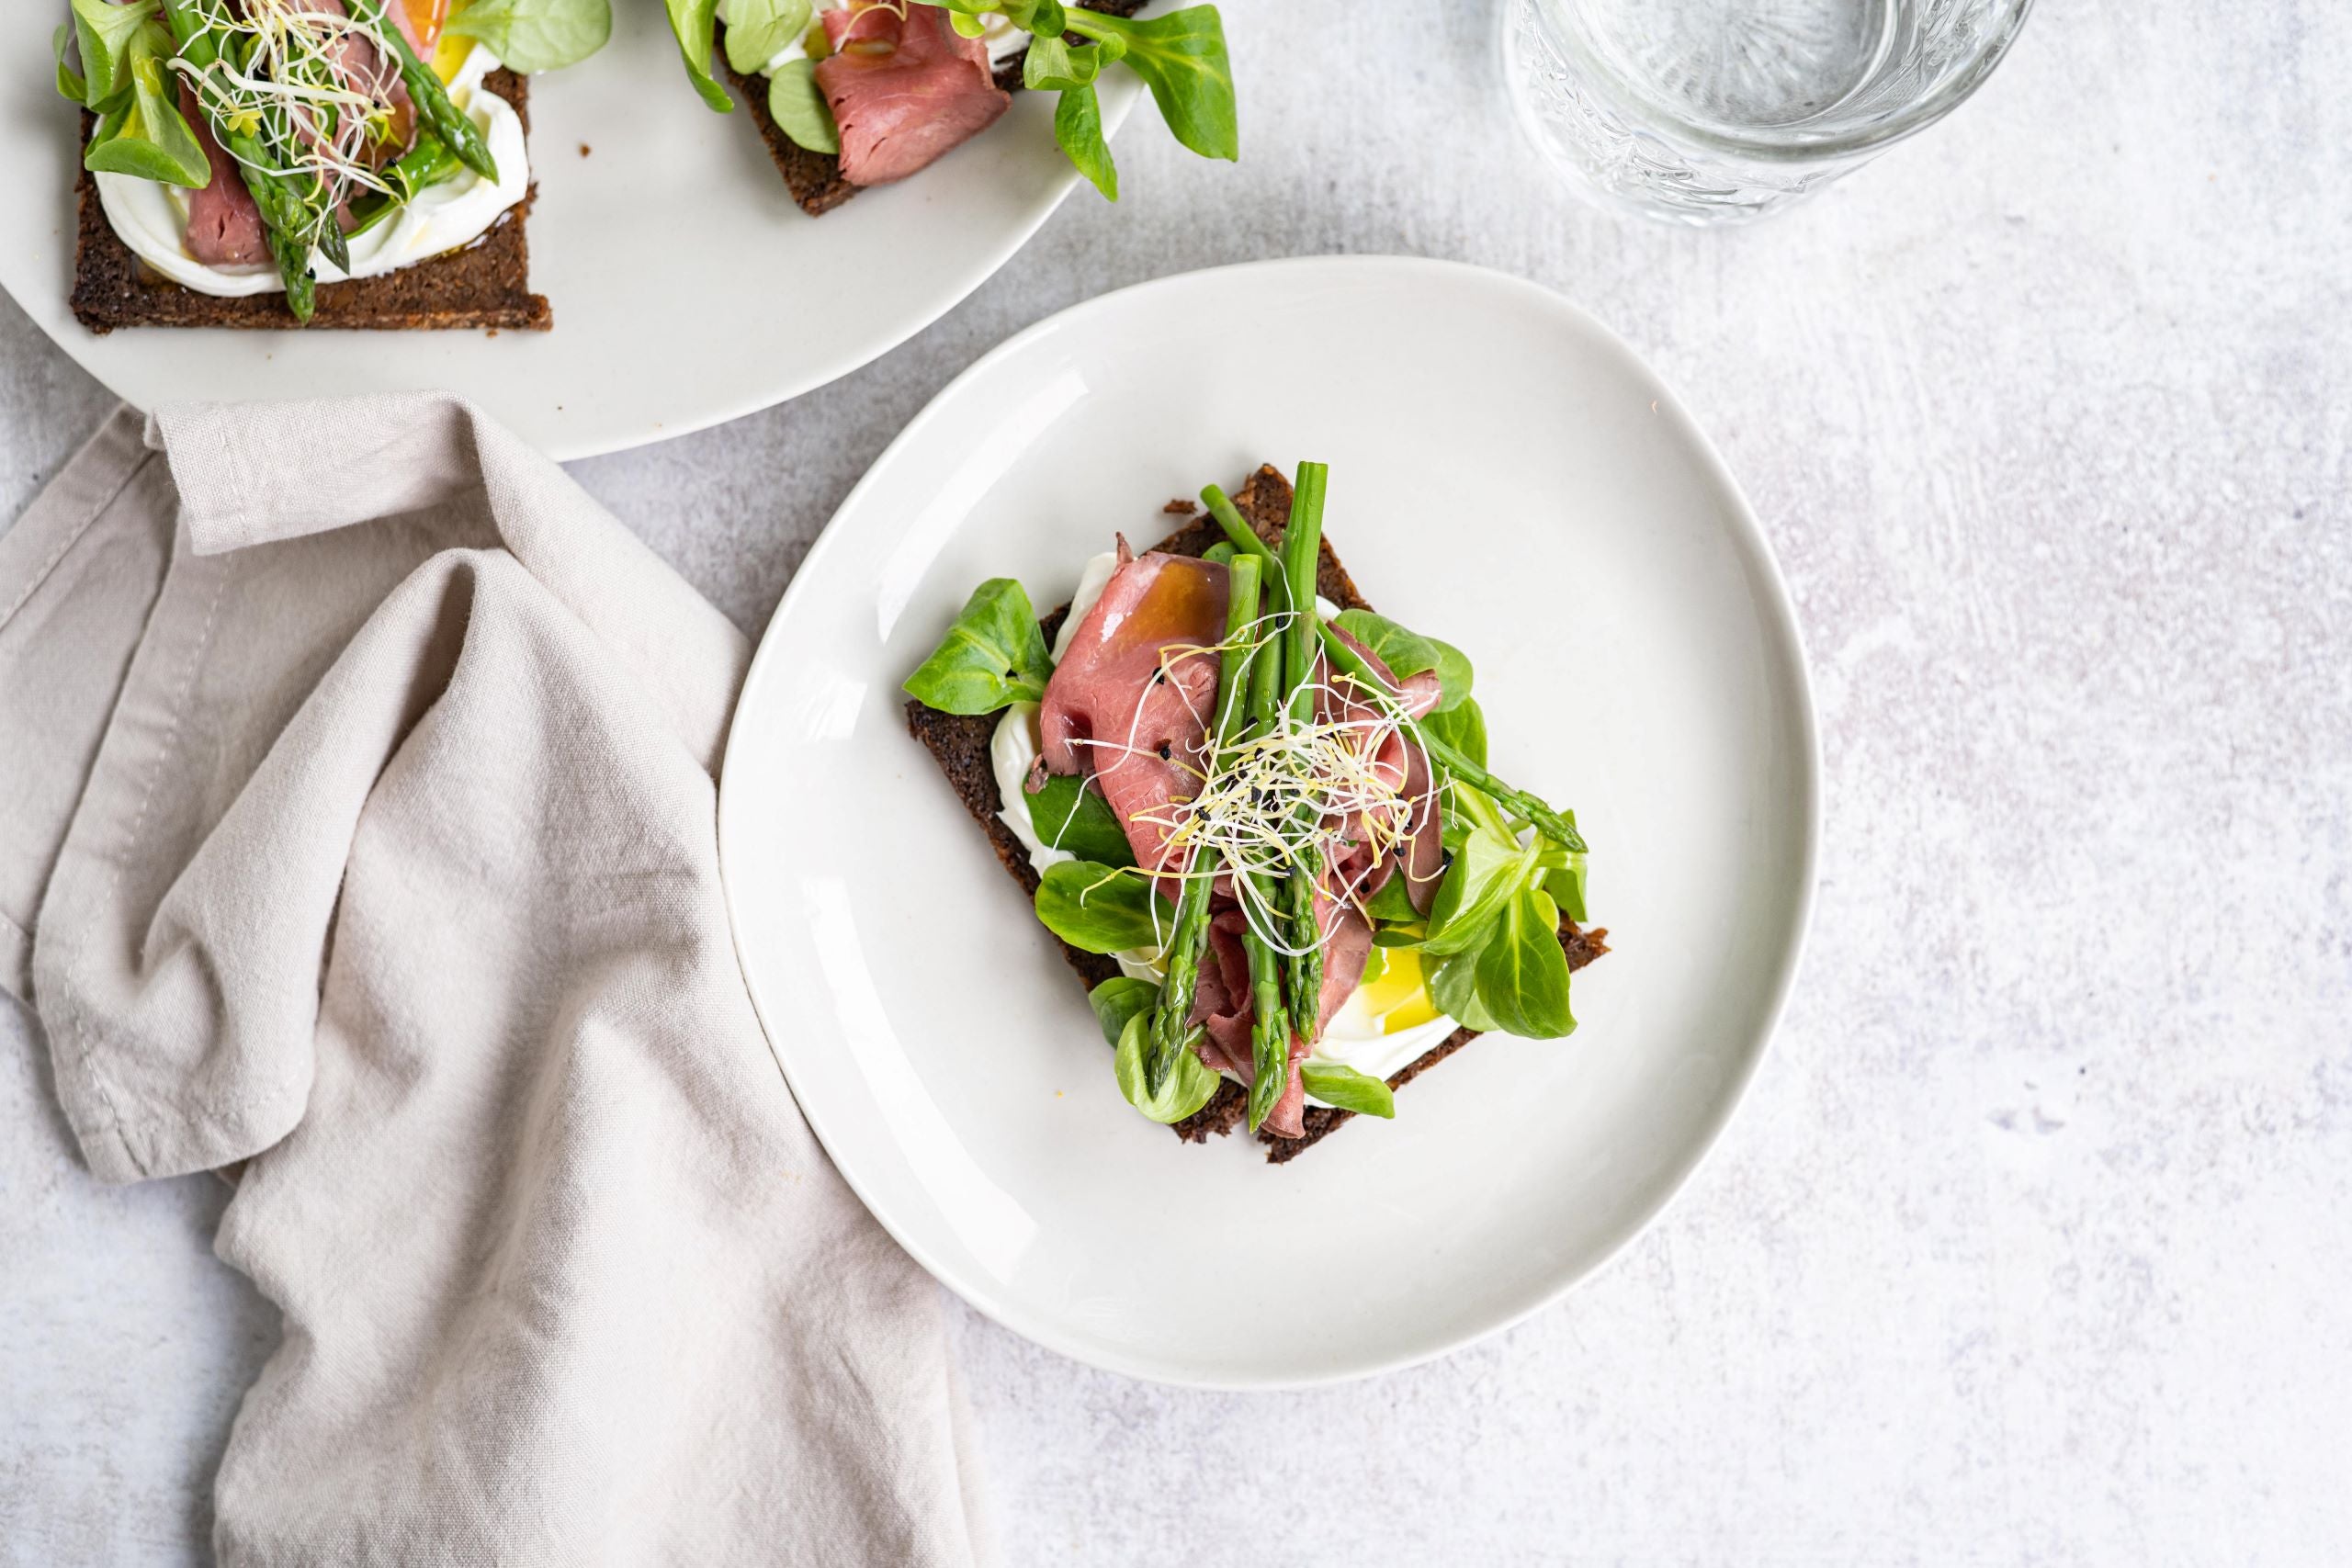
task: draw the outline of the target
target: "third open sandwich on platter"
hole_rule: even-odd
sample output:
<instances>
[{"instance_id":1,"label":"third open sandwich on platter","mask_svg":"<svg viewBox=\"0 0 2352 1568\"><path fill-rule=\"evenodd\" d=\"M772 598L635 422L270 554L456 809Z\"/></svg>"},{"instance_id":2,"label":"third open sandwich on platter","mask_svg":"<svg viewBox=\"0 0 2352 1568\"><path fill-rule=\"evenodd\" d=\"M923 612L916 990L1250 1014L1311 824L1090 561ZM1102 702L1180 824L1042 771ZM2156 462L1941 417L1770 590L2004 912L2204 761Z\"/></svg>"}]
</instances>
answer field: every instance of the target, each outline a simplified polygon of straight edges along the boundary
<instances>
[{"instance_id":1,"label":"third open sandwich on platter","mask_svg":"<svg viewBox=\"0 0 2352 1568\"><path fill-rule=\"evenodd\" d=\"M1373 614L1320 533L1325 470L1307 463L1295 489L1262 468L1233 496L1204 489L1210 513L1139 557L1125 547L1090 562L1072 604L1038 623L1012 579L982 584L931 658L908 680L910 727L935 758L1089 987L1123 1093L1137 1109L1193 1142L1248 1122L1281 1164L1357 1114L1393 1115L1393 1091L1488 1029L1544 1039L1570 1032L1569 973L1606 953L1605 931L1585 930L1585 845L1572 816L1489 771L1485 724L1463 653Z\"/></svg>"},{"instance_id":2,"label":"third open sandwich on platter","mask_svg":"<svg viewBox=\"0 0 2352 1568\"><path fill-rule=\"evenodd\" d=\"M72 0L55 39L57 89L82 108L84 151L73 310L96 333L133 326L285 327L310 323L379 329L548 326L548 302L529 291L523 223L531 196L526 73L570 65L600 49L611 27L606 0Z\"/></svg>"},{"instance_id":3,"label":"third open sandwich on platter","mask_svg":"<svg viewBox=\"0 0 2352 1568\"><path fill-rule=\"evenodd\" d=\"M1221 17L1215 6L1198 5L1137 20L1139 0L665 0L688 75L708 107L726 114L733 105L711 68L715 51L741 94L797 204L811 216L822 215L866 187L903 181L994 124L1020 89L1055 92L1054 139L1073 164L1108 199L1118 199L1118 177L1104 131L1096 83L1106 69L1129 72L1148 85L1163 120L1182 145L1203 156L1234 161L1238 155L1238 119Z\"/></svg>"}]
</instances>

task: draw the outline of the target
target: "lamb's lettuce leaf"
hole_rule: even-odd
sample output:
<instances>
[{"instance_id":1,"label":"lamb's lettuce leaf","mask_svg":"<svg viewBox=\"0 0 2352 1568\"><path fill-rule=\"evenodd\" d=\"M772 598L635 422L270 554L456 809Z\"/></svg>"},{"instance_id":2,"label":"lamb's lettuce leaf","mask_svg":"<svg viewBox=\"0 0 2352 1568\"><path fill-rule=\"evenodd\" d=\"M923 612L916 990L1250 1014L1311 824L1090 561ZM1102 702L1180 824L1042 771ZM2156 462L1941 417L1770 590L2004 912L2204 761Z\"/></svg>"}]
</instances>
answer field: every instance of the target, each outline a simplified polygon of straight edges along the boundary
<instances>
[{"instance_id":1,"label":"lamb's lettuce leaf","mask_svg":"<svg viewBox=\"0 0 2352 1568\"><path fill-rule=\"evenodd\" d=\"M1340 1064L1309 1060L1301 1064L1301 1078L1306 1092L1320 1101L1339 1109L1385 1119L1395 1116L1392 1091L1385 1081Z\"/></svg>"},{"instance_id":2,"label":"lamb's lettuce leaf","mask_svg":"<svg viewBox=\"0 0 2352 1568\"><path fill-rule=\"evenodd\" d=\"M1105 981L1092 988L1088 998L1108 1044L1115 1047L1129 1020L1150 1011L1156 1001L1159 987L1148 981L1123 975Z\"/></svg>"},{"instance_id":3,"label":"lamb's lettuce leaf","mask_svg":"<svg viewBox=\"0 0 2352 1568\"><path fill-rule=\"evenodd\" d=\"M1181 1050L1157 1097L1149 1093L1144 1062L1150 1032L1151 1011L1147 1009L1133 1015L1123 1027L1114 1059L1115 1078L1125 1099L1150 1120L1166 1125L1180 1122L1200 1111L1216 1092L1222 1081L1190 1048Z\"/></svg>"},{"instance_id":4,"label":"lamb's lettuce leaf","mask_svg":"<svg viewBox=\"0 0 2352 1568\"><path fill-rule=\"evenodd\" d=\"M768 98L769 113L781 130L797 145L816 152L839 153L839 133L835 118L815 77L815 62L804 58L786 62L770 78Z\"/></svg>"},{"instance_id":5,"label":"lamb's lettuce leaf","mask_svg":"<svg viewBox=\"0 0 2352 1568\"><path fill-rule=\"evenodd\" d=\"M1038 839L1049 846L1069 852L1079 859L1114 866L1131 866L1136 863L1130 842L1116 816L1102 795L1075 775L1048 776L1042 788L1024 796Z\"/></svg>"},{"instance_id":6,"label":"lamb's lettuce leaf","mask_svg":"<svg viewBox=\"0 0 2352 1568\"><path fill-rule=\"evenodd\" d=\"M707 107L718 113L731 113L734 106L725 88L717 81L711 70L718 0L664 0L670 23L691 82Z\"/></svg>"},{"instance_id":7,"label":"lamb's lettuce leaf","mask_svg":"<svg viewBox=\"0 0 2352 1568\"><path fill-rule=\"evenodd\" d=\"M1552 899L1537 887L1523 889L1505 906L1496 929L1476 957L1476 982L1478 1000L1503 1032L1528 1038L1559 1038L1570 1033L1577 1026L1569 1006L1570 976L1557 934L1558 912Z\"/></svg>"},{"instance_id":8,"label":"lamb's lettuce leaf","mask_svg":"<svg viewBox=\"0 0 2352 1568\"><path fill-rule=\"evenodd\" d=\"M720 0L719 17L726 25L724 51L731 69L746 74L760 71L771 58L806 35L812 20L811 0Z\"/></svg>"},{"instance_id":9,"label":"lamb's lettuce leaf","mask_svg":"<svg viewBox=\"0 0 2352 1568\"><path fill-rule=\"evenodd\" d=\"M1227 50L1217 8L1204 4L1148 19L1120 18L1072 7L1066 14L1067 29L1096 40L1117 39L1125 46L1122 62L1145 80L1166 123L1181 143L1199 155L1233 161L1238 158L1238 114Z\"/></svg>"},{"instance_id":10,"label":"lamb's lettuce leaf","mask_svg":"<svg viewBox=\"0 0 2352 1568\"><path fill-rule=\"evenodd\" d=\"M905 691L930 707L953 714L972 715L996 711L1015 701L1040 701L1052 672L1050 657L1026 592L1015 579L991 579L977 588L936 649L905 682Z\"/></svg>"},{"instance_id":11,"label":"lamb's lettuce leaf","mask_svg":"<svg viewBox=\"0 0 2352 1568\"><path fill-rule=\"evenodd\" d=\"M1120 868L1085 861L1057 863L1044 874L1035 900L1038 919L1060 939L1081 951L1108 954L1134 949L1156 947L1174 926L1173 906L1154 892L1146 878Z\"/></svg>"},{"instance_id":12,"label":"lamb's lettuce leaf","mask_svg":"<svg viewBox=\"0 0 2352 1568\"><path fill-rule=\"evenodd\" d=\"M609 0L456 0L444 28L447 33L474 39L489 49L503 65L518 73L532 73L565 68L584 60L602 49L609 38L612 22Z\"/></svg>"},{"instance_id":13,"label":"lamb's lettuce leaf","mask_svg":"<svg viewBox=\"0 0 2352 1568\"><path fill-rule=\"evenodd\" d=\"M74 28L83 60L84 105L101 116L85 156L85 166L94 172L116 173L190 188L209 186L212 169L201 144L177 106L178 85L168 66L176 46L154 0L118 6L100 0L73 0ZM60 61L59 84L66 86L66 73Z\"/></svg>"},{"instance_id":14,"label":"lamb's lettuce leaf","mask_svg":"<svg viewBox=\"0 0 2352 1568\"><path fill-rule=\"evenodd\" d=\"M1076 168L1110 201L1118 199L1118 175L1103 130L1096 88L1091 84L1065 88L1058 96L1054 121L1056 140Z\"/></svg>"}]
</instances>

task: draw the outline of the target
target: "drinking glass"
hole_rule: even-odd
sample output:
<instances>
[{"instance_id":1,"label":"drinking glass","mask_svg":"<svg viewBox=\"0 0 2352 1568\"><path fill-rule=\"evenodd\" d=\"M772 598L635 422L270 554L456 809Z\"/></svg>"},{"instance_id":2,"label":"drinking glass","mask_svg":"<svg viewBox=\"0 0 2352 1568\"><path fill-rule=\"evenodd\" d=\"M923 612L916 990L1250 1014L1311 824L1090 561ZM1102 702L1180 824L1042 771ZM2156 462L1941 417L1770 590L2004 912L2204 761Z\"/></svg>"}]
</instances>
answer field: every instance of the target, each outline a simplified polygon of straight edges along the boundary
<instances>
[{"instance_id":1,"label":"drinking glass","mask_svg":"<svg viewBox=\"0 0 2352 1568\"><path fill-rule=\"evenodd\" d=\"M1503 49L1506 78L1527 132L1572 185L1602 205L1673 221L1703 224L1750 220L1786 207L1957 107L1990 73L2017 37L2032 0L1504 0Z\"/></svg>"}]
</instances>

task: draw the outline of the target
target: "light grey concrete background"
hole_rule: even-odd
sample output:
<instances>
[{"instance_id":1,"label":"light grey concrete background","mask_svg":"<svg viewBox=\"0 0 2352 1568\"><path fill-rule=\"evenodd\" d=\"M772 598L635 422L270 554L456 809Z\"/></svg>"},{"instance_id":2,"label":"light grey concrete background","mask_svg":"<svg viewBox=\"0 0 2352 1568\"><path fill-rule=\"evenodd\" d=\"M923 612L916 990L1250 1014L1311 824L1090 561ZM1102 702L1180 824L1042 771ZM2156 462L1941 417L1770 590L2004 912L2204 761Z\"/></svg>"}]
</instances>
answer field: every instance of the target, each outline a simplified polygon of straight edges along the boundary
<instances>
[{"instance_id":1,"label":"light grey concrete background","mask_svg":"<svg viewBox=\"0 0 2352 1568\"><path fill-rule=\"evenodd\" d=\"M1774 1052L1724 1145L1665 1221L1566 1303L1443 1363L1341 1390L1276 1398L1169 1392L1079 1368L955 1308L1013 1563L2337 1562L2352 1560L2352 13L2328 0L2146 7L2045 0L2003 73L1954 119L1768 227L1709 235L1627 226L1571 205L1516 141L1490 70L1493 0L1234 3L1248 151L1238 170L1195 165L1139 118L1120 141L1127 198L1114 210L1081 196L976 298L906 347L826 390L712 432L577 466L579 478L748 628L758 628L828 513L894 432L956 372L1015 329L1107 287L1266 254L1387 250L1468 259L1536 277L1597 311L1679 384L1750 491L1794 587L1822 699L1830 833L1806 974ZM30 1021L0 1017L0 1562L51 1564L203 1562L209 1469L277 1325L207 1246L225 1194L208 1178L101 1190L71 1154ZM12 516L109 405L107 396L0 302L0 515Z\"/></svg>"}]
</instances>

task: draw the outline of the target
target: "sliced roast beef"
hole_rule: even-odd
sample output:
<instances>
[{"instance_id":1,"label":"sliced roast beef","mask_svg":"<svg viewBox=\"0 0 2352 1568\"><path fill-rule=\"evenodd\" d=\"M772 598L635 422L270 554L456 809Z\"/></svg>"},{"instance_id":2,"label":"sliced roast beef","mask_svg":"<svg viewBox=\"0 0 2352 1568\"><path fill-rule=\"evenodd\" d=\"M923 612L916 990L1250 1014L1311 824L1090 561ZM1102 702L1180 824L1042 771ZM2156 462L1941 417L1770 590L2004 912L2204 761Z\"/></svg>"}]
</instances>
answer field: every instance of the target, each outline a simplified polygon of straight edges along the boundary
<instances>
[{"instance_id":1,"label":"sliced roast beef","mask_svg":"<svg viewBox=\"0 0 2352 1568\"><path fill-rule=\"evenodd\" d=\"M1433 897L1442 857L1442 829L1426 756L1399 731L1385 733L1371 762L1374 771L1404 794L1410 805L1411 835L1402 856L1379 854L1366 823L1351 823L1342 837L1347 847L1332 867L1329 886L1349 899L1361 903L1378 892L1401 863L1408 874L1408 888L1416 907L1425 911ZM1401 708L1416 720L1432 711L1442 694L1437 676L1425 671L1399 682L1383 660L1342 628L1331 630L1353 649L1390 688ZM1343 694L1329 680L1328 665L1318 662L1317 719L1329 724L1374 719L1381 712L1372 702Z\"/></svg>"},{"instance_id":2,"label":"sliced roast beef","mask_svg":"<svg viewBox=\"0 0 2352 1568\"><path fill-rule=\"evenodd\" d=\"M1153 872L1181 870L1165 863L1175 806L1197 795L1204 765L1207 733L1219 682L1216 645L1224 638L1228 573L1222 564L1156 553L1135 558L1121 539L1121 564L1080 623L1045 691L1040 716L1042 773L1091 775L1124 828L1138 864Z\"/></svg>"},{"instance_id":3,"label":"sliced roast beef","mask_svg":"<svg viewBox=\"0 0 2352 1568\"><path fill-rule=\"evenodd\" d=\"M946 11L935 6L900 2L822 11L831 53L815 66L816 80L837 121L842 176L854 186L874 186L907 178L995 121L1011 104L1010 95L994 85L985 42L956 35Z\"/></svg>"},{"instance_id":4,"label":"sliced roast beef","mask_svg":"<svg viewBox=\"0 0 2352 1568\"><path fill-rule=\"evenodd\" d=\"M191 257L206 265L239 265L266 263L269 258L259 211L236 163L218 142L189 86L183 81L179 87L179 107L206 154L211 174L206 186L187 191L188 222L186 247Z\"/></svg>"}]
</instances>

